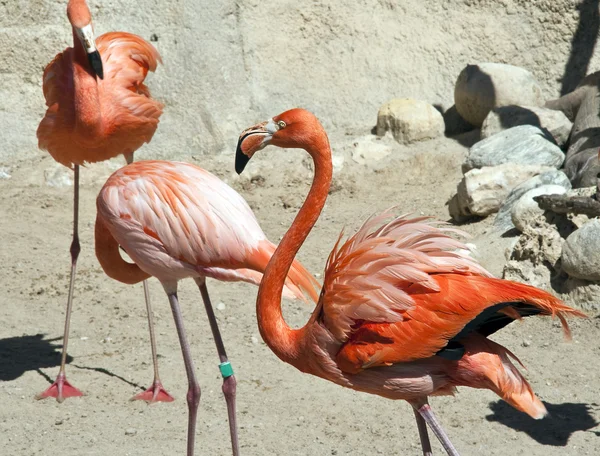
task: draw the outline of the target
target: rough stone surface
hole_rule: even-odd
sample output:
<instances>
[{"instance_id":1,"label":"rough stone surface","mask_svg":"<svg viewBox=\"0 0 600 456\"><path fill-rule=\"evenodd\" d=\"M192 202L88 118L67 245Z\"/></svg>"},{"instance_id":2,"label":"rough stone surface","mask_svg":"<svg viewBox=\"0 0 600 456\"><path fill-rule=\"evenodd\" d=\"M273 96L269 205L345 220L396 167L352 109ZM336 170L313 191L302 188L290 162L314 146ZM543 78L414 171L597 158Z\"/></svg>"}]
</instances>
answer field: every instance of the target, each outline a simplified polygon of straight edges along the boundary
<instances>
[{"instance_id":1,"label":"rough stone surface","mask_svg":"<svg viewBox=\"0 0 600 456\"><path fill-rule=\"evenodd\" d=\"M594 219L584 225L568 237L562 250L562 266L564 271L568 273L571 277L588 280L600 280L600 219Z\"/></svg>"},{"instance_id":2,"label":"rough stone surface","mask_svg":"<svg viewBox=\"0 0 600 456\"><path fill-rule=\"evenodd\" d=\"M580 279L572 278L568 278L564 283L561 291L566 294L566 298L569 302L576 303L577 308L584 310L582 311L595 312L600 311L600 284Z\"/></svg>"},{"instance_id":3,"label":"rough stone surface","mask_svg":"<svg viewBox=\"0 0 600 456\"><path fill-rule=\"evenodd\" d=\"M73 172L68 168L60 164L56 163L51 166L44 171L44 177L46 185L52 187L63 188L68 187L73 185Z\"/></svg>"},{"instance_id":4,"label":"rough stone surface","mask_svg":"<svg viewBox=\"0 0 600 456\"><path fill-rule=\"evenodd\" d=\"M395 99L388 102L380 108L377 117L377 122L376 131L378 136L384 136L388 130L398 142L405 144L409 144L417 141L436 138L444 134L445 127L443 118L441 113L430 104L424 101L407 98L402 99Z\"/></svg>"},{"instance_id":5,"label":"rough stone surface","mask_svg":"<svg viewBox=\"0 0 600 456\"><path fill-rule=\"evenodd\" d=\"M457 110L464 119L475 126L481 126L488 113L494 108L516 104L538 106L543 105L544 101L541 88L532 73L525 69L511 65L496 63L482 63L478 65L467 65L459 75L455 86L454 99Z\"/></svg>"},{"instance_id":6,"label":"rough stone surface","mask_svg":"<svg viewBox=\"0 0 600 456\"><path fill-rule=\"evenodd\" d=\"M362 165L368 165L378 161L384 158L392 153L392 148L384 142L379 140L375 135L366 135L361 137L356 138L353 142L352 159L356 162Z\"/></svg>"},{"instance_id":7,"label":"rough stone surface","mask_svg":"<svg viewBox=\"0 0 600 456\"><path fill-rule=\"evenodd\" d=\"M510 255L510 259L504 268L502 278L526 283L544 289L548 289L553 278L561 267L559 261L564 238L560 234L574 228L564 216L551 216L549 220L545 215L539 215L525 227L523 233L518 239Z\"/></svg>"},{"instance_id":8,"label":"rough stone surface","mask_svg":"<svg viewBox=\"0 0 600 456\"><path fill-rule=\"evenodd\" d=\"M543 215L545 211L541 209L533 199L534 196L557 194L565 194L567 190L563 187L558 185L544 185L527 191L514 205L511 212L511 218L512 222L517 229L522 232L539 216Z\"/></svg>"},{"instance_id":9,"label":"rough stone surface","mask_svg":"<svg viewBox=\"0 0 600 456\"><path fill-rule=\"evenodd\" d=\"M563 112L546 108L533 106L522 106L513 105L495 108L489 112L482 125L481 130L481 135L482 139L490 137L500 132L513 127L521 125L530 125L537 126L545 132L549 133L560 147L565 145L569 137L573 125Z\"/></svg>"},{"instance_id":10,"label":"rough stone surface","mask_svg":"<svg viewBox=\"0 0 600 456\"><path fill-rule=\"evenodd\" d=\"M541 165L559 168L564 160L564 154L558 146L549 140L547 135L537 127L529 125L521 125L498 133L475 144L470 150L467 158L463 166L463 171L486 166L494 166L506 163L525 165Z\"/></svg>"},{"instance_id":11,"label":"rough stone surface","mask_svg":"<svg viewBox=\"0 0 600 456\"><path fill-rule=\"evenodd\" d=\"M535 188L545 185L558 185L568 190L572 187L568 178L562 171L553 169L533 177L518 185L511 191L499 210L494 221L494 228L504 233L505 232L514 228L511 212L514 205L526 192Z\"/></svg>"},{"instance_id":12,"label":"rough stone surface","mask_svg":"<svg viewBox=\"0 0 600 456\"><path fill-rule=\"evenodd\" d=\"M457 188L457 193L448 204L451 217L458 221L465 216L486 216L497 211L513 188L524 181L542 172L549 171L548 167L529 165L516 166L510 163L496 166L469 170L464 176Z\"/></svg>"},{"instance_id":13,"label":"rough stone surface","mask_svg":"<svg viewBox=\"0 0 600 456\"><path fill-rule=\"evenodd\" d=\"M453 90L457 76L468 62L501 61L532 69L548 99L559 96L562 82L571 90L580 80L587 68L600 68L600 53L591 54L591 59L577 58L564 73L580 18L572 0L508 1L470 0L407 0L400 2L376 0L358 0L354 2L305 2L210 0L199 2L111 1L89 0L97 35L114 30L130 31L150 40L153 34L164 63L147 81L153 95L167 104L153 142L140 150L138 158L188 158L201 155L210 156L225 149L232 155L239 130L295 106L306 106L318 115L331 135L333 125L341 129L371 127L378 108L392 97L415 96L447 109L453 105ZM32 0L9 0L0 4L0 61L3 65L0 80L0 121L4 131L0 162L24 160L39 155L34 132L45 109L41 88L42 68L60 51L72 44L72 35L65 13L66 1Z\"/></svg>"}]
</instances>

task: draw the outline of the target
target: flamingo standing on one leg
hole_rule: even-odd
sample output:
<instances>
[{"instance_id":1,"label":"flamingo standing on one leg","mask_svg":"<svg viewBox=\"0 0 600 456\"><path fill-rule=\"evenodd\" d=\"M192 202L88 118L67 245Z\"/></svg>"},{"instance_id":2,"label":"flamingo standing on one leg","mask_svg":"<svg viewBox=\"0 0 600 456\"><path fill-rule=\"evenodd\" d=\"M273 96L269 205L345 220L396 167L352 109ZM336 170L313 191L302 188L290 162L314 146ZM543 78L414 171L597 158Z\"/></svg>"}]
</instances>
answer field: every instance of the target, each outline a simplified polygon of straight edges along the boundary
<instances>
[{"instance_id":1,"label":"flamingo standing on one leg","mask_svg":"<svg viewBox=\"0 0 600 456\"><path fill-rule=\"evenodd\" d=\"M283 319L280 302L283 279L296 254L318 218L326 200L332 175L331 151L326 133L315 115L301 109L293 109L243 132L239 140L236 155L236 171L240 174L254 153L269 144L281 147L306 149L315 163L315 177L306 201L269 262L259 289L257 304L258 325L263 339L279 358L301 370L349 388L393 399L404 399L413 405L424 454L432 455L425 421L450 455L458 455L427 403L428 396L452 394L458 385L490 389L516 408L538 419L546 414L545 407L509 359L515 355L486 337L519 317L534 315L557 315L568 335L565 315L584 316L548 293L530 286L493 278L475 260L460 251L466 246L447 235L453 229L437 227L423 218L409 219L405 217L391 218L389 213L370 219L343 244L337 243L328 259L319 301L309 322L301 329L291 329Z\"/></svg>"},{"instance_id":2,"label":"flamingo standing on one leg","mask_svg":"<svg viewBox=\"0 0 600 456\"><path fill-rule=\"evenodd\" d=\"M194 451L195 429L200 392L177 298L177 284L180 279L192 276L200 289L221 363L219 367L223 378L223 390L227 404L233 453L239 455L235 410L236 381L226 353L206 287L205 277L210 277L226 281L243 281L258 284L275 248L266 238L247 203L239 194L212 174L192 164L160 161L141 161L129 165L115 172L107 181L97 197L96 242L96 254L105 272L114 279L130 284L155 276L161 281L170 302L183 354L189 385L187 397L189 411L187 455L192 456ZM313 300L317 301L315 286L319 283L295 260L290 263L291 270L283 278L282 288L286 284L289 297L303 297L302 290L308 292ZM135 264L125 262L120 255L118 246L122 245Z\"/></svg>"},{"instance_id":3,"label":"flamingo standing on one leg","mask_svg":"<svg viewBox=\"0 0 600 456\"><path fill-rule=\"evenodd\" d=\"M39 399L54 397L60 402L69 397L83 395L66 380L65 369L76 265L80 249L78 233L79 166L88 163L103 161L124 154L128 163L133 161L133 153L145 143L150 141L157 127L163 106L151 98L149 90L143 83L148 71L154 71L161 57L152 45L136 35L122 32L107 33L94 40L92 18L85 0L70 0L67 7L67 14L72 27L74 45L56 56L44 71L43 90L48 109L38 128L37 133L40 148L48 151L56 161L74 170L74 224L71 248L71 271L65 323L61 365L56 381L45 391L35 397ZM155 377L151 387L145 392L133 397L150 401L173 401L172 397L163 388L159 378L151 309L147 285L144 281L144 288L149 322Z\"/></svg>"}]
</instances>

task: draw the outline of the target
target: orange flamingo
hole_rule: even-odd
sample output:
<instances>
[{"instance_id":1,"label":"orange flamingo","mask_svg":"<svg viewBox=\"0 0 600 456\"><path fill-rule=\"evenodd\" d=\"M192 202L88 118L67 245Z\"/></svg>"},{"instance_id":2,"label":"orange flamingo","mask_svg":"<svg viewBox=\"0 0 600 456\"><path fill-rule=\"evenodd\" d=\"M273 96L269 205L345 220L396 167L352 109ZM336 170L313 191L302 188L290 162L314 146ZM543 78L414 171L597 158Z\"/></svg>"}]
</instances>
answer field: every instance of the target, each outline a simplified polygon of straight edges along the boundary
<instances>
[{"instance_id":1,"label":"orange flamingo","mask_svg":"<svg viewBox=\"0 0 600 456\"><path fill-rule=\"evenodd\" d=\"M82 396L81 392L66 380L65 368L76 265L80 249L78 232L79 178L79 166L108 159L123 154L128 162L133 161L133 153L145 143L150 141L157 127L163 106L151 98L149 90L143 83L148 72L156 69L160 56L152 45L136 35L122 32L105 33L95 41L91 15L85 0L70 0L67 7L67 14L73 30L73 46L58 54L44 70L43 90L48 108L36 132L40 148L48 151L56 161L74 170L74 214L73 237L70 249L71 257L71 268L60 370L55 382L45 391L37 395L38 399L54 397L60 402L69 397ZM155 378L149 390L134 397L151 401L172 401L172 397L164 390L159 378L151 309L147 285L144 281L144 287L149 323Z\"/></svg>"},{"instance_id":2,"label":"orange flamingo","mask_svg":"<svg viewBox=\"0 0 600 456\"><path fill-rule=\"evenodd\" d=\"M235 410L236 381L225 350L204 279L210 277L225 281L243 281L258 284L276 246L267 240L251 210L245 201L238 193L209 172L191 164L160 161L141 161L129 165L115 172L104 185L97 199L96 240L96 253L100 263L107 275L124 283L133 284L153 276L160 280L169 299L182 351L189 384L187 398L189 411L187 455L193 456L197 412L200 396L200 389L185 332L177 295L177 284L180 279L191 277L196 281L201 293L221 363L219 367L223 378L222 388L227 404L233 453L239 455ZM303 298L304 289L316 303L318 297L314 288L320 284L295 260L284 280L289 297ZM131 264L122 259L119 252L120 244L136 264Z\"/></svg>"},{"instance_id":3,"label":"orange flamingo","mask_svg":"<svg viewBox=\"0 0 600 456\"><path fill-rule=\"evenodd\" d=\"M257 317L261 336L278 357L303 372L312 374L351 389L409 402L414 409L424 455L432 455L427 430L428 424L449 455L458 455L428 404L428 396L453 394L457 385L490 389L514 407L536 418L544 417L546 410L525 379L511 362L512 353L486 337L516 319L532 315L557 315L568 335L565 315L584 316L581 312L570 308L548 293L530 286L493 278L465 252L467 247L447 234L455 230L438 226L424 218L391 217L389 212L367 220L353 236L341 244L341 237L328 258L319 302L307 324L299 329L291 329L283 319L280 300L283 280L296 254L318 218L326 200L332 175L331 151L326 133L317 118L306 110L292 109L241 133L236 153L236 171L240 174L254 153L270 144L281 147L306 149L314 161L315 174L312 186L304 204L270 260L260 286L257 301Z\"/></svg>"}]
</instances>

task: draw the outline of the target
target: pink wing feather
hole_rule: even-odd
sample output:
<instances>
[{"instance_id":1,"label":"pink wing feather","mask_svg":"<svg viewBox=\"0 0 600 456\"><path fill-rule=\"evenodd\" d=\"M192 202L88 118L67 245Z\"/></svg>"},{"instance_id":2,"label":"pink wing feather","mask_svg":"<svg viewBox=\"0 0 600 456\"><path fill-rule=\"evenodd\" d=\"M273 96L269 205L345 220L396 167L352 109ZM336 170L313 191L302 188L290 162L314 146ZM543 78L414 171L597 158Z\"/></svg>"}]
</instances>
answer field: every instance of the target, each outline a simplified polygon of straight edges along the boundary
<instances>
[{"instance_id":1,"label":"pink wing feather","mask_svg":"<svg viewBox=\"0 0 600 456\"><path fill-rule=\"evenodd\" d=\"M340 343L347 341L357 320L378 323L392 323L402 321L402 313L416 305L413 299L403 288L403 284L418 284L426 290L439 291L439 286L429 273L456 273L490 276L488 272L466 253L467 247L461 242L451 237L446 233L461 231L441 227L439 222L428 221L427 217L409 219L405 216L397 217L384 224L392 215L388 210L380 215L369 218L356 233L340 246L342 235L328 258L321 301L323 308L323 322Z\"/></svg>"},{"instance_id":2,"label":"pink wing feather","mask_svg":"<svg viewBox=\"0 0 600 456\"><path fill-rule=\"evenodd\" d=\"M188 163L157 161L137 161L117 171L110 177L101 191L97 199L98 212L119 244L123 246L135 262L148 273L163 281L176 280L186 277L202 275L230 281L241 280L259 284L263 271L275 248L266 238L252 211L243 198L234 190L208 171ZM287 296L303 297L302 290L306 290L315 302L317 297L314 287L318 283L297 261L289 273Z\"/></svg>"}]
</instances>

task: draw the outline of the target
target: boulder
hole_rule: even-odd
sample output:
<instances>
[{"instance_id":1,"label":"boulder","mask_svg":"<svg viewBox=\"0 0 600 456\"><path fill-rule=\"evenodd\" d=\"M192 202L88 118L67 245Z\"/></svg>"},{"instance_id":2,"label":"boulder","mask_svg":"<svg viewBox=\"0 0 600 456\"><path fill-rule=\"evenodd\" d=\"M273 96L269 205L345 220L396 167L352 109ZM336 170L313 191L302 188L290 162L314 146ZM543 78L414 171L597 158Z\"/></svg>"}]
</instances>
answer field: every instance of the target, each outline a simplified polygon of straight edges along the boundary
<instances>
[{"instance_id":1,"label":"boulder","mask_svg":"<svg viewBox=\"0 0 600 456\"><path fill-rule=\"evenodd\" d=\"M427 102L419 100L406 98L402 99L394 99L383 105L378 112L377 121L376 132L378 136L383 136L389 131L398 142L405 144L409 144L417 141L436 138L444 134L445 126L442 115L437 109Z\"/></svg>"},{"instance_id":2,"label":"boulder","mask_svg":"<svg viewBox=\"0 0 600 456\"><path fill-rule=\"evenodd\" d=\"M511 190L521 183L540 173L550 170L548 167L529 165L516 166L511 163L490 167L484 167L480 169L472 169L466 173L457 188L457 192L449 202L449 208L450 216L457 221L463 221L466 216L486 216L497 211L505 200Z\"/></svg>"},{"instance_id":3,"label":"boulder","mask_svg":"<svg viewBox=\"0 0 600 456\"><path fill-rule=\"evenodd\" d=\"M469 123L476 126L481 126L488 113L496 107L512 105L542 106L544 102L541 87L530 72L522 68L506 64L490 63L484 63L477 65L467 65L460 74L455 85L454 98L456 107L460 115Z\"/></svg>"},{"instance_id":4,"label":"boulder","mask_svg":"<svg viewBox=\"0 0 600 456\"><path fill-rule=\"evenodd\" d=\"M494 222L494 228L504 233L514 228L511 212L513 207L520 198L528 191L544 185L558 185L568 190L572 187L568 177L562 171L552 169L535 176L516 186L510 193L499 210Z\"/></svg>"},{"instance_id":5,"label":"boulder","mask_svg":"<svg viewBox=\"0 0 600 456\"><path fill-rule=\"evenodd\" d=\"M555 185L543 185L525 192L521 197L514 205L511 212L511 219L513 224L519 231L524 232L526 227L530 225L537 217L542 215L546 212L538 206L537 202L533 200L533 196L559 194L564 194L568 191L563 186Z\"/></svg>"},{"instance_id":6,"label":"boulder","mask_svg":"<svg viewBox=\"0 0 600 456\"><path fill-rule=\"evenodd\" d=\"M561 258L563 270L568 273L571 277L593 281L600 281L600 219L593 219L571 234L563 245Z\"/></svg>"},{"instance_id":7,"label":"boulder","mask_svg":"<svg viewBox=\"0 0 600 456\"><path fill-rule=\"evenodd\" d=\"M463 172L476 168L487 166L494 166L506 163L525 165L540 165L558 168L562 165L565 155L549 136L537 127L529 125L521 125L498 133L473 145L469 151L468 156L463 166Z\"/></svg>"},{"instance_id":8,"label":"boulder","mask_svg":"<svg viewBox=\"0 0 600 456\"><path fill-rule=\"evenodd\" d=\"M589 311L596 312L600 311L600 284L580 279L572 278L568 278L563 285L562 290L566 295L566 300L567 300L578 308L584 311Z\"/></svg>"},{"instance_id":9,"label":"boulder","mask_svg":"<svg viewBox=\"0 0 600 456\"><path fill-rule=\"evenodd\" d=\"M524 106L510 105L495 108L489 112L481 127L481 138L484 139L510 128L521 125L531 125L536 126L551 135L557 144L561 147L565 145L568 139L573 125L563 112L541 107L531 106Z\"/></svg>"}]
</instances>

